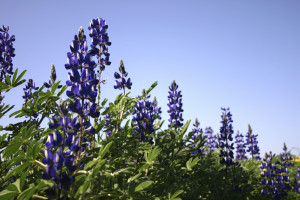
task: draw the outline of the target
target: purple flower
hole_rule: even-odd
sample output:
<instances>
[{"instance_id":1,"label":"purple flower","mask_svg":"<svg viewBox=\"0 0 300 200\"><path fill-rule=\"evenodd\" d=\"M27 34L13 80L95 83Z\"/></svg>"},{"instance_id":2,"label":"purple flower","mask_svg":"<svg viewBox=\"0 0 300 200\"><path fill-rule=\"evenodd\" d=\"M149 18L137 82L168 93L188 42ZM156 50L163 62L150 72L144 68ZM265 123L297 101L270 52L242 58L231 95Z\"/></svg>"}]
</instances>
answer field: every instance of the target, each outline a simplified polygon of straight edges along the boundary
<instances>
[{"instance_id":1,"label":"purple flower","mask_svg":"<svg viewBox=\"0 0 300 200\"><path fill-rule=\"evenodd\" d=\"M9 31L9 27L8 26L6 27L3 26L3 28L0 28L0 74L0 80L1 82L5 80L6 76L6 75L10 74L9 75L13 74L13 66L12 59L15 55L14 52L15 50L13 46L13 42L15 41L15 37L14 35L10 36L8 32Z\"/></svg>"},{"instance_id":2,"label":"purple flower","mask_svg":"<svg viewBox=\"0 0 300 200\"><path fill-rule=\"evenodd\" d=\"M195 119L195 123L193 124L194 128L192 130L193 138L192 136L193 142L192 148L196 148L198 142L202 140L203 138L203 131L201 127L200 129L200 124L197 118ZM195 154L201 155L199 156L205 155L205 153L202 149L198 148L200 149L193 149L196 150L192 152L193 156Z\"/></svg>"},{"instance_id":3,"label":"purple flower","mask_svg":"<svg viewBox=\"0 0 300 200\"><path fill-rule=\"evenodd\" d=\"M233 140L232 135L234 133L232 125L232 116L229 110L229 108L220 108L224 111L223 112L221 116L222 121L221 122L222 125L220 129L220 140L219 147L221 148L220 152L220 156L221 160L220 162L221 164L225 164L226 166L227 167L231 165L234 165L233 158L234 158L233 151L234 147L232 146L235 144L230 142Z\"/></svg>"},{"instance_id":4,"label":"purple flower","mask_svg":"<svg viewBox=\"0 0 300 200\"><path fill-rule=\"evenodd\" d=\"M125 70L125 69L122 59L120 62L119 72L120 70L121 75L117 72L114 73L114 76L116 80L115 81L114 89L117 89L122 90L123 89L125 95L125 88L131 89L132 83L130 78L129 77L126 81L125 77L126 78L128 74Z\"/></svg>"},{"instance_id":5,"label":"purple flower","mask_svg":"<svg viewBox=\"0 0 300 200\"><path fill-rule=\"evenodd\" d=\"M213 131L211 127L207 127L205 130L206 139L206 143L208 147L208 152L210 153L214 151L214 150L218 148L217 137L217 136L213 134Z\"/></svg>"},{"instance_id":6,"label":"purple flower","mask_svg":"<svg viewBox=\"0 0 300 200\"><path fill-rule=\"evenodd\" d=\"M169 108L168 111L170 117L168 121L169 121L169 128L174 122L174 128L176 129L182 126L183 126L183 122L182 113L183 112L182 105L182 98L181 91L177 91L178 87L178 86L174 80L169 88L170 89L169 93L168 98L169 103L167 104Z\"/></svg>"},{"instance_id":7,"label":"purple flower","mask_svg":"<svg viewBox=\"0 0 300 200\"><path fill-rule=\"evenodd\" d=\"M237 133L235 137L236 141L235 139L236 149L236 159L237 161L246 160L247 158L245 154L246 154L244 141L243 139L244 135L238 132Z\"/></svg>"},{"instance_id":8,"label":"purple flower","mask_svg":"<svg viewBox=\"0 0 300 200\"><path fill-rule=\"evenodd\" d=\"M153 107L154 107L153 103L149 101L150 95L147 95L145 90L143 90L143 99L139 101L136 102L133 113L132 114L133 116L134 126L137 126L136 131L135 129L134 133L139 133L140 135L139 140L140 138L140 142L144 141L148 141L151 145L153 143L152 134L155 130L154 129L154 122L156 118L159 118L159 113L155 112ZM156 105L157 107L157 103L156 101Z\"/></svg>"},{"instance_id":9,"label":"purple flower","mask_svg":"<svg viewBox=\"0 0 300 200\"><path fill-rule=\"evenodd\" d=\"M97 55L98 60L97 63L99 64L100 70L101 71L105 70L105 65L109 65L111 64L109 60L109 55L107 46L111 46L111 42L109 42L109 38L107 32L108 25L107 27L106 22L106 21L101 18L96 18L98 19L92 19L88 28L90 30L90 34L89 35L92 39L91 50L88 52L93 56Z\"/></svg>"},{"instance_id":10,"label":"purple flower","mask_svg":"<svg viewBox=\"0 0 300 200\"><path fill-rule=\"evenodd\" d=\"M246 142L245 144L247 148L247 152L251 152L250 153L252 157L252 161L254 159L258 159L258 160L262 159L260 157L260 150L258 146L257 135L258 137L257 133L255 136L252 132L251 126L249 124L248 127L248 131L246 135Z\"/></svg>"}]
</instances>

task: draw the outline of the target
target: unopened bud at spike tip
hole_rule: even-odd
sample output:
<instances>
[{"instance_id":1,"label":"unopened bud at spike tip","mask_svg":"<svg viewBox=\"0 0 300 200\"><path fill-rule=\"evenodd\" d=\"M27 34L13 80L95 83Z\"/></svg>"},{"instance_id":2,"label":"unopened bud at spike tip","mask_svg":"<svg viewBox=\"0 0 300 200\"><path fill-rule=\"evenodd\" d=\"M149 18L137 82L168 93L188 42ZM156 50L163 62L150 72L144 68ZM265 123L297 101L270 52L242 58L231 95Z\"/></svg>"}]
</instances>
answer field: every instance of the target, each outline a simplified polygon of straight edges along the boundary
<instances>
[{"instance_id":1,"label":"unopened bud at spike tip","mask_svg":"<svg viewBox=\"0 0 300 200\"><path fill-rule=\"evenodd\" d=\"M51 67L51 71L50 80L54 83L56 80L56 70L54 64L52 64Z\"/></svg>"},{"instance_id":2,"label":"unopened bud at spike tip","mask_svg":"<svg viewBox=\"0 0 300 200\"><path fill-rule=\"evenodd\" d=\"M122 62L122 58L120 61L120 65L119 70L121 74L125 74L126 73L123 61Z\"/></svg>"}]
</instances>

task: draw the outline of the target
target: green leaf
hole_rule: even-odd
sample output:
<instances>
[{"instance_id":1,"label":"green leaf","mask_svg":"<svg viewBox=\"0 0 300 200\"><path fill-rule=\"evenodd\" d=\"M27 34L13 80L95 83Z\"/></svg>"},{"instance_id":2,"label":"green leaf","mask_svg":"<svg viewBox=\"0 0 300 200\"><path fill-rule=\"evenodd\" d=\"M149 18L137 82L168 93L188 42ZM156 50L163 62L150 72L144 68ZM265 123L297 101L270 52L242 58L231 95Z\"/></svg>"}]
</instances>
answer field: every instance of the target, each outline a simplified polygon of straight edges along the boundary
<instances>
[{"instance_id":1,"label":"green leaf","mask_svg":"<svg viewBox=\"0 0 300 200\"><path fill-rule=\"evenodd\" d=\"M17 110L19 111L16 111L9 115L9 117L11 117L20 113L22 113L22 110Z\"/></svg>"},{"instance_id":2,"label":"green leaf","mask_svg":"<svg viewBox=\"0 0 300 200\"><path fill-rule=\"evenodd\" d=\"M99 158L103 158L109 150L112 144L112 140L111 142L109 142L104 148L103 145L99 151L98 159Z\"/></svg>"},{"instance_id":3,"label":"green leaf","mask_svg":"<svg viewBox=\"0 0 300 200\"><path fill-rule=\"evenodd\" d=\"M58 97L62 95L60 94L64 94L63 93L67 88L69 86L65 85L64 85L57 94Z\"/></svg>"},{"instance_id":4,"label":"green leaf","mask_svg":"<svg viewBox=\"0 0 300 200\"><path fill-rule=\"evenodd\" d=\"M35 160L37 156L39 151L40 151L41 147L41 143L39 142L35 143L35 144L32 150L32 156L33 160Z\"/></svg>"},{"instance_id":5,"label":"green leaf","mask_svg":"<svg viewBox=\"0 0 300 200\"><path fill-rule=\"evenodd\" d=\"M171 200L175 200L175 198L179 195L185 191L183 190L178 190L171 196ZM180 199L180 198L179 197L179 199Z\"/></svg>"},{"instance_id":6,"label":"green leaf","mask_svg":"<svg viewBox=\"0 0 300 200\"><path fill-rule=\"evenodd\" d=\"M13 169L5 176L5 180L7 180L13 176L15 176L22 172L24 172L26 169L27 168L29 167L31 163L29 162L25 162L27 163L24 163L18 166Z\"/></svg>"},{"instance_id":7,"label":"green leaf","mask_svg":"<svg viewBox=\"0 0 300 200\"><path fill-rule=\"evenodd\" d=\"M12 143L8 145L8 146L4 151L3 156L4 158L8 158L12 155L17 152L17 151L20 147L22 145L22 141L16 141Z\"/></svg>"},{"instance_id":8,"label":"green leaf","mask_svg":"<svg viewBox=\"0 0 300 200\"><path fill-rule=\"evenodd\" d=\"M12 85L14 85L18 71L18 68L17 68L14 73L12 81Z\"/></svg>"},{"instance_id":9,"label":"green leaf","mask_svg":"<svg viewBox=\"0 0 300 200\"><path fill-rule=\"evenodd\" d=\"M13 191L5 190L1 192L0 193L0 199L7 200L11 199L19 194L17 193L19 192Z\"/></svg>"},{"instance_id":10,"label":"green leaf","mask_svg":"<svg viewBox=\"0 0 300 200\"><path fill-rule=\"evenodd\" d=\"M147 150L149 151L145 153L145 159L148 163L152 163L157 157L158 155L161 151L161 149L157 146L153 149Z\"/></svg>"},{"instance_id":11,"label":"green leaf","mask_svg":"<svg viewBox=\"0 0 300 200\"><path fill-rule=\"evenodd\" d=\"M181 131L181 135L184 135L186 132L190 124L191 120L188 120L183 127Z\"/></svg>"},{"instance_id":12,"label":"green leaf","mask_svg":"<svg viewBox=\"0 0 300 200\"><path fill-rule=\"evenodd\" d=\"M42 96L44 97L39 97L36 103L34 104L38 106L40 105L49 98L46 96Z\"/></svg>"},{"instance_id":13,"label":"green leaf","mask_svg":"<svg viewBox=\"0 0 300 200\"><path fill-rule=\"evenodd\" d=\"M19 82L26 72L28 70L25 70L16 78L14 86L20 85ZM27 80L22 81L24 82ZM22 83L21 82L21 84L22 84Z\"/></svg>"},{"instance_id":14,"label":"green leaf","mask_svg":"<svg viewBox=\"0 0 300 200\"><path fill-rule=\"evenodd\" d=\"M141 191L145 189L154 183L152 182L154 181L145 181L141 183L135 188L135 192L137 192Z\"/></svg>"},{"instance_id":15,"label":"green leaf","mask_svg":"<svg viewBox=\"0 0 300 200\"><path fill-rule=\"evenodd\" d=\"M27 177L28 171L27 171L23 173L20 178L20 191L22 191L25 181L26 177Z\"/></svg>"},{"instance_id":16,"label":"green leaf","mask_svg":"<svg viewBox=\"0 0 300 200\"><path fill-rule=\"evenodd\" d=\"M90 168L94 166L99 162L97 161L99 160L95 159L91 161L84 166L84 170L88 170Z\"/></svg>"},{"instance_id":17,"label":"green leaf","mask_svg":"<svg viewBox=\"0 0 300 200\"><path fill-rule=\"evenodd\" d=\"M9 85L6 84L2 82L0 82L0 89L1 91L5 90L9 88Z\"/></svg>"},{"instance_id":18,"label":"green leaf","mask_svg":"<svg viewBox=\"0 0 300 200\"><path fill-rule=\"evenodd\" d=\"M149 163L146 163L137 170L140 172L141 172L148 168L150 165Z\"/></svg>"},{"instance_id":19,"label":"green leaf","mask_svg":"<svg viewBox=\"0 0 300 200\"><path fill-rule=\"evenodd\" d=\"M201 160L200 159L196 157L197 158L192 159L194 158L191 158L186 162L186 166L189 171L191 171L194 166L198 164L197 163Z\"/></svg>"},{"instance_id":20,"label":"green leaf","mask_svg":"<svg viewBox=\"0 0 300 200\"><path fill-rule=\"evenodd\" d=\"M10 75L7 75L6 78L6 82L9 86L13 85L11 83Z\"/></svg>"},{"instance_id":21,"label":"green leaf","mask_svg":"<svg viewBox=\"0 0 300 200\"><path fill-rule=\"evenodd\" d=\"M16 87L24 83L26 80L24 80L26 79L22 80L18 82L14 85L12 86L15 87Z\"/></svg>"},{"instance_id":22,"label":"green leaf","mask_svg":"<svg viewBox=\"0 0 300 200\"><path fill-rule=\"evenodd\" d=\"M58 88L60 81L59 81L55 83L54 83L52 87L51 88L51 93L54 94L55 90Z\"/></svg>"},{"instance_id":23,"label":"green leaf","mask_svg":"<svg viewBox=\"0 0 300 200\"><path fill-rule=\"evenodd\" d=\"M129 183L135 180L141 176L143 174L140 173L134 176L129 178L127 182Z\"/></svg>"},{"instance_id":24,"label":"green leaf","mask_svg":"<svg viewBox=\"0 0 300 200\"><path fill-rule=\"evenodd\" d=\"M36 186L35 188L34 184L31 184L28 189L24 190L18 197L17 199L23 199L21 200L26 199L31 199L31 198L34 194L36 190Z\"/></svg>"}]
</instances>

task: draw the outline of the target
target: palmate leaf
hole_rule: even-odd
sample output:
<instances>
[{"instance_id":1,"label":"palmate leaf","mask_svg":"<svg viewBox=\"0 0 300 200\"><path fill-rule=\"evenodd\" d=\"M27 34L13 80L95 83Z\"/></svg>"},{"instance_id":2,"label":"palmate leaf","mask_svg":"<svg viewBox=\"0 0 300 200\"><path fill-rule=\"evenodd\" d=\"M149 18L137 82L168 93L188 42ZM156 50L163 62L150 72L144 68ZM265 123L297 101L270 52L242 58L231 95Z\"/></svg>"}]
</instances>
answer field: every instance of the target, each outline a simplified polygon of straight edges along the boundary
<instances>
[{"instance_id":1,"label":"palmate leaf","mask_svg":"<svg viewBox=\"0 0 300 200\"><path fill-rule=\"evenodd\" d=\"M21 80L24 75L26 72L26 70L24 70L19 76L18 73L18 68L17 68L14 73L13 76L12 80L8 74L5 79L6 83L1 82L0 85L0 89L1 91L5 91L7 92L11 89L20 85L26 81L25 79Z\"/></svg>"},{"instance_id":2,"label":"palmate leaf","mask_svg":"<svg viewBox=\"0 0 300 200\"><path fill-rule=\"evenodd\" d=\"M13 106L15 105L11 106L3 104L1 105L0 106L0 119L2 117L8 112L15 107Z\"/></svg>"}]
</instances>

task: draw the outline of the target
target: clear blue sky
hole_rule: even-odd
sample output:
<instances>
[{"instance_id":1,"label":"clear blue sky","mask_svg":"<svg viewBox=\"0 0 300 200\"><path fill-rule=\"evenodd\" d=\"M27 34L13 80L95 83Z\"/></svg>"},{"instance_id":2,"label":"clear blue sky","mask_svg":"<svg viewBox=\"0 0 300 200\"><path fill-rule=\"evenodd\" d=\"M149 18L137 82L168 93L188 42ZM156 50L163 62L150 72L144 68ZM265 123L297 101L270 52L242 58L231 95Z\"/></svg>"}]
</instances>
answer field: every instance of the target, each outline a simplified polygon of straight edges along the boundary
<instances>
[{"instance_id":1,"label":"clear blue sky","mask_svg":"<svg viewBox=\"0 0 300 200\"><path fill-rule=\"evenodd\" d=\"M112 45L109 49L112 64L103 73L103 78L109 78L101 94L112 101L119 92L113 89L114 80L113 74L118 68L120 58L124 60L125 66L133 82L132 96L137 96L144 88L148 88L153 82L158 81L158 86L152 93L152 97L156 95L163 112L162 118L167 120L167 92L172 80L176 80L183 94L184 120L199 118L202 127L211 126L215 132L219 132L221 107L230 107L233 115L235 133L238 130L245 134L249 122L255 133L259 134L258 138L262 156L266 151L282 152L283 142L290 148L295 147L300 148L300 37L300 0L258 0L246 1L234 0L204 1L200 0L188 1L133 1L99 1L31 1L1 0L0 25L9 25L11 34L16 35L14 68L27 69L26 79L31 78L40 86L44 81L49 80L51 62L56 65L58 80L67 81L67 71L64 67L70 43L81 25L88 32L87 28L91 19L99 17L106 19L109 26L108 31ZM20 105L23 101L21 96L23 95L22 86L7 94L5 102ZM6 118L1 124L7 123Z\"/></svg>"}]
</instances>

